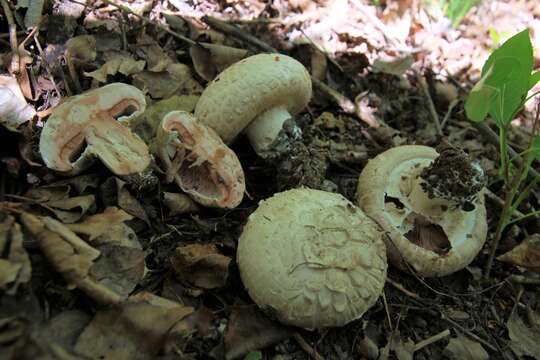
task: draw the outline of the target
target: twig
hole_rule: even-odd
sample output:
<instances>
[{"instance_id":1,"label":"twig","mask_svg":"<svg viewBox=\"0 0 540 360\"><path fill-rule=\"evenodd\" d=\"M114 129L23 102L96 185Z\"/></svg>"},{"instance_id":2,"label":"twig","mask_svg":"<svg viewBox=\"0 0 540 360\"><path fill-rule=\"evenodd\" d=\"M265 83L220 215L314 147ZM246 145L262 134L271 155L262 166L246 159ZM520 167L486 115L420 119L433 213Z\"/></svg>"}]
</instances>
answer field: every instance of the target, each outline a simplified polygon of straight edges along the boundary
<instances>
[{"instance_id":1,"label":"twig","mask_svg":"<svg viewBox=\"0 0 540 360\"><path fill-rule=\"evenodd\" d=\"M0 0L6 19L8 23L10 44L13 54L11 60L11 65L10 67L14 74L16 75L20 74L20 59L18 49L18 44L16 26L14 19L13 14L9 5L6 0Z\"/></svg>"},{"instance_id":2,"label":"twig","mask_svg":"<svg viewBox=\"0 0 540 360\"><path fill-rule=\"evenodd\" d=\"M459 100L455 99L450 103L447 111L441 123L441 129L444 129L445 125L449 119L452 112L455 107L459 102Z\"/></svg>"},{"instance_id":3,"label":"twig","mask_svg":"<svg viewBox=\"0 0 540 360\"><path fill-rule=\"evenodd\" d=\"M444 338L450 335L451 334L449 329L447 329L443 331L430 337L419 342L415 344L413 352L414 351L415 352L427 346Z\"/></svg>"},{"instance_id":4,"label":"twig","mask_svg":"<svg viewBox=\"0 0 540 360\"><path fill-rule=\"evenodd\" d=\"M486 196L490 199L497 205L501 208L505 207L504 206L504 200L503 200L498 196L488 189L486 189L485 192ZM518 217L522 217L525 216L522 212L517 209L516 208L512 214Z\"/></svg>"},{"instance_id":5,"label":"twig","mask_svg":"<svg viewBox=\"0 0 540 360\"><path fill-rule=\"evenodd\" d=\"M57 85L53 75L50 67L47 61L37 35L38 34L34 34L34 41L42 59L45 69L59 97L60 96L61 98L61 93ZM65 83L66 91L70 94L72 93L71 92L67 83Z\"/></svg>"},{"instance_id":6,"label":"twig","mask_svg":"<svg viewBox=\"0 0 540 360\"><path fill-rule=\"evenodd\" d=\"M399 290L408 296L415 299L419 300L421 299L419 295L411 291L406 289L404 286L397 282L387 277L386 281Z\"/></svg>"},{"instance_id":7,"label":"twig","mask_svg":"<svg viewBox=\"0 0 540 360\"><path fill-rule=\"evenodd\" d=\"M438 135L441 136L443 135L442 128L439 118L434 105L433 100L429 92L428 86L423 76L415 71L418 81L421 87L428 104L428 107Z\"/></svg>"},{"instance_id":8,"label":"twig","mask_svg":"<svg viewBox=\"0 0 540 360\"><path fill-rule=\"evenodd\" d=\"M382 296L383 302L385 309L386 314L389 325L390 330L392 331L394 330L393 325L391 319L390 312L386 297L385 293L383 290Z\"/></svg>"},{"instance_id":9,"label":"twig","mask_svg":"<svg viewBox=\"0 0 540 360\"><path fill-rule=\"evenodd\" d=\"M305 341L305 339L297 332L296 331L293 335L294 338L302 349L311 357L312 357L317 360L324 360L324 357L323 357Z\"/></svg>"},{"instance_id":10,"label":"twig","mask_svg":"<svg viewBox=\"0 0 540 360\"><path fill-rule=\"evenodd\" d=\"M487 347L491 350L498 353L498 349L492 345L487 341L473 333L469 330L463 327L454 321L448 318L445 314L441 312L441 318L449 323L471 338L481 343Z\"/></svg>"}]
</instances>

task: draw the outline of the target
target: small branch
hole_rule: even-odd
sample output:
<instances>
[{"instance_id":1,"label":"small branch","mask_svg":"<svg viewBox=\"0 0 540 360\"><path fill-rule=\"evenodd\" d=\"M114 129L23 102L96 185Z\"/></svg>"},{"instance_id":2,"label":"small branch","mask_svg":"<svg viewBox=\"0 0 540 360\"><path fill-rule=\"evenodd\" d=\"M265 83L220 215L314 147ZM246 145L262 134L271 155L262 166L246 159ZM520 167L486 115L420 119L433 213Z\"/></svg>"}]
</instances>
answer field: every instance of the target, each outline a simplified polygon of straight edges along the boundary
<instances>
[{"instance_id":1,"label":"small branch","mask_svg":"<svg viewBox=\"0 0 540 360\"><path fill-rule=\"evenodd\" d=\"M415 352L425 347L442 339L450 335L451 334L449 329L447 329L435 335L434 335L415 344L413 352L414 351Z\"/></svg>"},{"instance_id":2,"label":"small branch","mask_svg":"<svg viewBox=\"0 0 540 360\"><path fill-rule=\"evenodd\" d=\"M324 356L323 358L316 350L311 347L301 335L297 332L296 331L293 335L294 339L296 340L299 345L308 355L316 360L324 360Z\"/></svg>"},{"instance_id":3,"label":"small branch","mask_svg":"<svg viewBox=\"0 0 540 360\"><path fill-rule=\"evenodd\" d=\"M421 297L417 294L411 291L406 289L404 286L397 282L387 277L386 281L399 290L408 296L415 299L419 300L420 298Z\"/></svg>"},{"instance_id":4,"label":"small branch","mask_svg":"<svg viewBox=\"0 0 540 360\"><path fill-rule=\"evenodd\" d=\"M443 135L442 128L439 118L434 105L433 100L429 92L428 86L423 76L415 71L417 79L421 87L428 104L428 107L438 135L441 136Z\"/></svg>"},{"instance_id":5,"label":"small branch","mask_svg":"<svg viewBox=\"0 0 540 360\"><path fill-rule=\"evenodd\" d=\"M10 68L13 72L16 75L20 74L20 59L18 49L18 45L16 25L14 19L13 14L7 0L0 0L6 19L8 23L9 34L10 44L12 51L11 65Z\"/></svg>"},{"instance_id":6,"label":"small branch","mask_svg":"<svg viewBox=\"0 0 540 360\"><path fill-rule=\"evenodd\" d=\"M441 313L441 318L449 323L453 326L461 331L474 340L478 341L479 342L491 350L495 352L499 351L496 347L492 345L487 341L481 338L467 329L463 327L454 321L450 319L443 313Z\"/></svg>"},{"instance_id":7,"label":"small branch","mask_svg":"<svg viewBox=\"0 0 540 360\"><path fill-rule=\"evenodd\" d=\"M454 100L450 103L447 111L441 123L441 129L445 129L444 128L446 124L449 119L452 112L455 107L459 102L459 100L455 99L457 100Z\"/></svg>"}]
</instances>

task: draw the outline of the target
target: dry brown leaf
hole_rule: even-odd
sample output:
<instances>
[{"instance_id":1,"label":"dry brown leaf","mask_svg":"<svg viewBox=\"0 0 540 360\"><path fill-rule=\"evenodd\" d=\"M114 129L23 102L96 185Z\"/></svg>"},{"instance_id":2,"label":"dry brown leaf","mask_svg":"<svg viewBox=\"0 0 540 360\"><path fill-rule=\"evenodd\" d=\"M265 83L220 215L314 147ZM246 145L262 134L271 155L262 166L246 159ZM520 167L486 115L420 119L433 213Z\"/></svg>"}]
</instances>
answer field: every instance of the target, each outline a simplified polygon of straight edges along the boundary
<instances>
[{"instance_id":1,"label":"dry brown leaf","mask_svg":"<svg viewBox=\"0 0 540 360\"><path fill-rule=\"evenodd\" d=\"M20 218L28 232L37 240L38 245L46 257L53 266L64 278L71 287L78 287L92 298L101 303L108 304L114 304L120 302L121 298L118 294L101 285L89 276L89 272L94 262L99 256L100 252L89 245L61 223L49 217L38 217L27 213L23 213Z\"/></svg>"},{"instance_id":2,"label":"dry brown leaf","mask_svg":"<svg viewBox=\"0 0 540 360\"><path fill-rule=\"evenodd\" d=\"M382 58L376 59L373 63L372 67L375 72L381 72L392 75L401 76L409 69L410 69L414 61L413 55L403 55L403 56L391 58Z\"/></svg>"},{"instance_id":3,"label":"dry brown leaf","mask_svg":"<svg viewBox=\"0 0 540 360\"><path fill-rule=\"evenodd\" d=\"M146 60L147 65L147 70L151 72L161 72L166 70L169 65L173 63L173 59L170 58L167 54L152 37L143 32L139 32L139 35L137 39L136 52L139 57Z\"/></svg>"},{"instance_id":4,"label":"dry brown leaf","mask_svg":"<svg viewBox=\"0 0 540 360\"><path fill-rule=\"evenodd\" d=\"M133 217L124 211L115 207L108 207L102 213L86 217L81 223L65 225L75 233L87 235L89 242L107 232L117 225L123 223L124 221L131 220Z\"/></svg>"},{"instance_id":5,"label":"dry brown leaf","mask_svg":"<svg viewBox=\"0 0 540 360\"><path fill-rule=\"evenodd\" d=\"M202 78L208 81L213 80L216 75L221 72L234 63L239 61L247 56L248 51L244 49L240 49L227 46L207 43L198 43L190 48L189 52L192 59L195 70Z\"/></svg>"},{"instance_id":6,"label":"dry brown leaf","mask_svg":"<svg viewBox=\"0 0 540 360\"><path fill-rule=\"evenodd\" d=\"M84 63L90 62L95 60L97 55L96 44L96 38L91 35L81 35L69 39L66 43L66 51L72 58Z\"/></svg>"},{"instance_id":7,"label":"dry brown leaf","mask_svg":"<svg viewBox=\"0 0 540 360\"><path fill-rule=\"evenodd\" d=\"M98 69L94 71L90 72L82 72L85 76L93 78L100 82L107 82L107 75L115 75L118 73L128 76L140 73L144 69L145 65L145 60L136 60L129 56L121 57L119 56L115 58L108 61Z\"/></svg>"},{"instance_id":8,"label":"dry brown leaf","mask_svg":"<svg viewBox=\"0 0 540 360\"><path fill-rule=\"evenodd\" d=\"M270 346L286 339L291 336L291 332L285 327L276 322L270 320L261 313L255 305L249 305L247 306L237 306L233 308L224 337L225 355L227 360L240 358L251 351Z\"/></svg>"},{"instance_id":9,"label":"dry brown leaf","mask_svg":"<svg viewBox=\"0 0 540 360\"><path fill-rule=\"evenodd\" d=\"M204 88L192 77L191 71L187 65L181 64L171 64L167 67L167 71L157 72L143 71L133 76L133 84L140 89L149 93L152 98L160 99L163 98L168 98L174 95L186 95L200 94Z\"/></svg>"},{"instance_id":10,"label":"dry brown leaf","mask_svg":"<svg viewBox=\"0 0 540 360\"><path fill-rule=\"evenodd\" d=\"M513 264L514 265L524 267L531 271L540 272L540 234L534 234L526 239L521 243L508 252L496 258L497 260Z\"/></svg>"},{"instance_id":11,"label":"dry brown leaf","mask_svg":"<svg viewBox=\"0 0 540 360\"><path fill-rule=\"evenodd\" d=\"M0 223L0 289L5 290L7 294L13 295L20 284L27 283L31 278L32 267L27 253L23 246L23 235L20 226L12 216L7 216L4 221Z\"/></svg>"},{"instance_id":12,"label":"dry brown leaf","mask_svg":"<svg viewBox=\"0 0 540 360\"><path fill-rule=\"evenodd\" d=\"M98 312L77 340L75 350L80 353L93 358L123 360L140 360L153 359L166 348L167 341L174 332L174 326L194 310L164 299L158 301L154 295L152 301L138 301L136 297L112 309Z\"/></svg>"},{"instance_id":13,"label":"dry brown leaf","mask_svg":"<svg viewBox=\"0 0 540 360\"><path fill-rule=\"evenodd\" d=\"M312 76L319 80L324 81L326 80L327 62L327 58L326 54L314 46L312 46L311 57L311 70Z\"/></svg>"},{"instance_id":14,"label":"dry brown leaf","mask_svg":"<svg viewBox=\"0 0 540 360\"><path fill-rule=\"evenodd\" d=\"M171 216L195 212L199 212L200 208L189 196L185 194L177 193L163 192L163 202L165 206L169 209L169 216Z\"/></svg>"},{"instance_id":15,"label":"dry brown leaf","mask_svg":"<svg viewBox=\"0 0 540 360\"><path fill-rule=\"evenodd\" d=\"M146 212L142 206L134 196L129 191L126 186L127 183L115 177L110 177L100 186L101 198L105 206L111 207L112 206L118 206L129 214L145 222L150 227L150 221Z\"/></svg>"},{"instance_id":16,"label":"dry brown leaf","mask_svg":"<svg viewBox=\"0 0 540 360\"><path fill-rule=\"evenodd\" d=\"M443 354L450 359L455 360L485 360L489 359L489 354L485 350L480 343L476 342L461 334L457 334L459 335L455 338L451 338L446 348L444 349Z\"/></svg>"},{"instance_id":17,"label":"dry brown leaf","mask_svg":"<svg viewBox=\"0 0 540 360\"><path fill-rule=\"evenodd\" d=\"M506 324L509 336L511 340L510 347L517 356L521 358L527 355L540 360L540 342L538 341L540 338L540 315L532 310L528 309L529 312L528 321L524 321L516 308L511 314Z\"/></svg>"},{"instance_id":18,"label":"dry brown leaf","mask_svg":"<svg viewBox=\"0 0 540 360\"><path fill-rule=\"evenodd\" d=\"M177 278L199 288L208 289L213 289L225 286L229 275L228 269L231 259L218 253L217 249L214 245L193 244L189 245L177 247L171 261Z\"/></svg>"},{"instance_id":19,"label":"dry brown leaf","mask_svg":"<svg viewBox=\"0 0 540 360\"><path fill-rule=\"evenodd\" d=\"M6 128L12 131L17 131L17 128L22 124L30 120L36 113L35 109L31 106L27 104L26 100L16 79L10 76L0 75L0 124L4 125Z\"/></svg>"}]
</instances>

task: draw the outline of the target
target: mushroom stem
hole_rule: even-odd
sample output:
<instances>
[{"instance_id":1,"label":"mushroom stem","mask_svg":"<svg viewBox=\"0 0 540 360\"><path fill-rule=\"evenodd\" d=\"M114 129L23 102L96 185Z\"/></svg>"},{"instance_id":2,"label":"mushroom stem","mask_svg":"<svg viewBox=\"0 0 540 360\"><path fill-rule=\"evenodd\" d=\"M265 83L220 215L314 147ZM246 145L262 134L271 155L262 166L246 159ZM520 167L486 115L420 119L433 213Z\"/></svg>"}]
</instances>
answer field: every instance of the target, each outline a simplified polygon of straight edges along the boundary
<instances>
[{"instance_id":1,"label":"mushroom stem","mask_svg":"<svg viewBox=\"0 0 540 360\"><path fill-rule=\"evenodd\" d=\"M285 122L292 117L284 105L278 107L274 107L264 112L255 118L245 131L254 149L259 156L264 157L265 152L269 150L274 142L277 138Z\"/></svg>"}]
</instances>

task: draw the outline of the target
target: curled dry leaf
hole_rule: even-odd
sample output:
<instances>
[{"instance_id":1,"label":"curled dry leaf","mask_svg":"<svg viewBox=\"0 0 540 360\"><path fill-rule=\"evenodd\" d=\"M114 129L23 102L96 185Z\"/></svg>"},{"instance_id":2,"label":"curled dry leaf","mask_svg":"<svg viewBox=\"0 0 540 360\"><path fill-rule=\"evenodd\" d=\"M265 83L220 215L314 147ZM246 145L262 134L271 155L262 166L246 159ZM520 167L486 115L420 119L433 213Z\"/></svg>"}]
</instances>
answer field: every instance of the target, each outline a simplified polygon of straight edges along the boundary
<instances>
[{"instance_id":1,"label":"curled dry leaf","mask_svg":"<svg viewBox=\"0 0 540 360\"><path fill-rule=\"evenodd\" d=\"M8 76L0 75L0 123L8 129L15 132L20 125L30 120L36 113L33 107L27 104L26 100L15 78Z\"/></svg>"},{"instance_id":2,"label":"curled dry leaf","mask_svg":"<svg viewBox=\"0 0 540 360\"><path fill-rule=\"evenodd\" d=\"M146 64L144 60L134 60L131 56L127 55L120 55L109 60L98 69L94 71L90 72L83 72L84 76L91 77L99 82L103 83L107 82L107 76L113 76L119 73L124 75L129 76L140 73L144 68Z\"/></svg>"},{"instance_id":3,"label":"curled dry leaf","mask_svg":"<svg viewBox=\"0 0 540 360\"><path fill-rule=\"evenodd\" d=\"M414 61L414 59L412 55L407 54L399 57L392 58L376 59L372 66L375 71L398 76L402 76L408 69L410 69Z\"/></svg>"},{"instance_id":4,"label":"curled dry leaf","mask_svg":"<svg viewBox=\"0 0 540 360\"><path fill-rule=\"evenodd\" d=\"M124 210L129 214L145 222L150 227L150 220L144 208L134 196L130 192L126 186L127 183L115 177L111 177L102 184L100 190L101 194L101 198L105 206L117 206Z\"/></svg>"},{"instance_id":5,"label":"curled dry leaf","mask_svg":"<svg viewBox=\"0 0 540 360\"><path fill-rule=\"evenodd\" d=\"M30 280L31 276L32 267L27 253L23 246L23 235L20 226L12 216L8 216L0 224L0 289L6 290L8 294L14 294L20 284L26 283Z\"/></svg>"},{"instance_id":6,"label":"curled dry leaf","mask_svg":"<svg viewBox=\"0 0 540 360\"><path fill-rule=\"evenodd\" d=\"M201 209L188 195L177 193L163 192L163 200L164 204L169 210L169 215L171 216L188 213L197 212Z\"/></svg>"},{"instance_id":7,"label":"curled dry leaf","mask_svg":"<svg viewBox=\"0 0 540 360\"><path fill-rule=\"evenodd\" d=\"M66 225L69 229L76 233L88 236L88 240L91 241L109 231L113 227L124 222L124 221L131 220L133 217L124 211L115 207L107 207L103 213L90 216L86 218L80 223Z\"/></svg>"},{"instance_id":8,"label":"curled dry leaf","mask_svg":"<svg viewBox=\"0 0 540 360\"><path fill-rule=\"evenodd\" d=\"M231 259L218 253L217 249L214 245L193 244L184 246L177 247L171 261L177 278L199 288L208 289L220 288L225 286L229 275L228 269Z\"/></svg>"},{"instance_id":9,"label":"curled dry leaf","mask_svg":"<svg viewBox=\"0 0 540 360\"><path fill-rule=\"evenodd\" d=\"M476 342L461 334L457 334L459 335L455 338L451 338L446 348L444 349L443 354L450 359L455 360L485 360L489 359L489 355L480 343Z\"/></svg>"},{"instance_id":10,"label":"curled dry leaf","mask_svg":"<svg viewBox=\"0 0 540 360\"><path fill-rule=\"evenodd\" d=\"M176 326L182 319L193 312L192 308L183 306L177 303L155 296L144 297L138 296L109 310L99 311L79 337L75 346L75 351L92 358L123 360L143 360L155 358L158 354L166 352L170 338L182 331L177 331Z\"/></svg>"},{"instance_id":11,"label":"curled dry leaf","mask_svg":"<svg viewBox=\"0 0 540 360\"><path fill-rule=\"evenodd\" d=\"M224 337L225 353L226 360L240 358L251 351L270 346L286 339L291 336L291 332L285 327L274 321L270 320L266 317L253 305L246 306L235 306L232 311Z\"/></svg>"},{"instance_id":12,"label":"curled dry leaf","mask_svg":"<svg viewBox=\"0 0 540 360\"><path fill-rule=\"evenodd\" d=\"M89 276L89 271L93 264L94 260L99 257L100 252L89 245L61 223L49 217L38 217L27 213L23 213L20 218L26 229L37 241L38 245L46 257L53 266L64 278L70 286L79 288L92 298L101 303L108 304L114 304L120 302L121 298L118 294L101 285Z\"/></svg>"},{"instance_id":13,"label":"curled dry leaf","mask_svg":"<svg viewBox=\"0 0 540 360\"><path fill-rule=\"evenodd\" d=\"M174 111L169 113L164 117L158 130L156 139L158 154L165 168L167 182L174 182L196 201L206 206L226 208L235 208L242 200L245 189L245 182L243 169L236 155L211 128L199 122L189 113L181 111Z\"/></svg>"},{"instance_id":14,"label":"curled dry leaf","mask_svg":"<svg viewBox=\"0 0 540 360\"><path fill-rule=\"evenodd\" d=\"M66 51L73 60L79 61L83 63L87 63L95 60L97 55L96 44L96 38L91 35L81 35L69 39L66 43Z\"/></svg>"},{"instance_id":15,"label":"curled dry leaf","mask_svg":"<svg viewBox=\"0 0 540 360\"><path fill-rule=\"evenodd\" d=\"M518 312L518 309L515 309L510 316L506 324L509 336L511 340L510 347L517 356L521 358L525 356L530 356L536 359L540 359L540 344L538 340L540 337L540 315L533 310L527 308L528 312L527 320L523 319Z\"/></svg>"},{"instance_id":16,"label":"curled dry leaf","mask_svg":"<svg viewBox=\"0 0 540 360\"><path fill-rule=\"evenodd\" d=\"M190 68L184 64L176 63L174 64L169 64L165 70L160 72L143 71L133 76L133 84L139 88L149 93L152 98L156 99L167 98L176 95L185 95L200 94L204 88L193 78Z\"/></svg>"},{"instance_id":17,"label":"curled dry leaf","mask_svg":"<svg viewBox=\"0 0 540 360\"><path fill-rule=\"evenodd\" d=\"M205 80L209 81L213 80L216 75L221 72L234 63L235 63L247 56L248 51L244 49L240 49L227 46L207 43L198 43L191 47L189 51L196 72Z\"/></svg>"},{"instance_id":18,"label":"curled dry leaf","mask_svg":"<svg viewBox=\"0 0 540 360\"><path fill-rule=\"evenodd\" d=\"M155 40L144 32L138 32L139 35L137 39L136 52L140 58L145 59L148 66L147 67L148 71L153 72L158 72L165 71L169 65L174 63L173 59L163 50Z\"/></svg>"},{"instance_id":19,"label":"curled dry leaf","mask_svg":"<svg viewBox=\"0 0 540 360\"><path fill-rule=\"evenodd\" d=\"M540 272L540 234L534 234L526 239L520 244L505 254L501 255L497 258L500 261L506 262L518 266L524 267L531 271Z\"/></svg>"}]
</instances>

